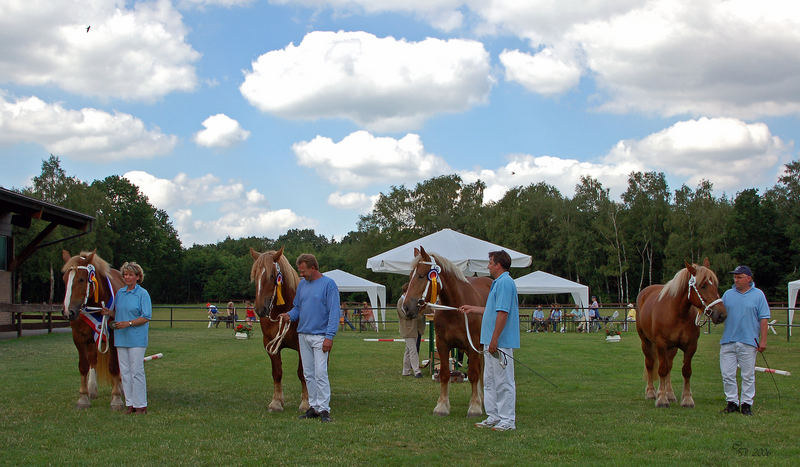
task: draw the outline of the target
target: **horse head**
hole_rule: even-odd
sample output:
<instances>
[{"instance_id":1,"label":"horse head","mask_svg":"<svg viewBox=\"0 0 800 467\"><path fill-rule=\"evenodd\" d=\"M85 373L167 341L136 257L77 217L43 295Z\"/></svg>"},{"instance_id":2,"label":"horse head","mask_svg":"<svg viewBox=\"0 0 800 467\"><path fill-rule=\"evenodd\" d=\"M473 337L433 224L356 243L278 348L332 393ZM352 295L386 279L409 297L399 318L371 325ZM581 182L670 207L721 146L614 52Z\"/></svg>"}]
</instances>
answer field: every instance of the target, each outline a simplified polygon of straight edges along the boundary
<instances>
[{"instance_id":1,"label":"horse head","mask_svg":"<svg viewBox=\"0 0 800 467\"><path fill-rule=\"evenodd\" d=\"M278 251L269 251L260 253L251 248L250 253L254 261L251 271L251 281L256 283L256 298L254 304L255 312L262 318L268 316L274 307L286 305L290 308L299 279L297 274L283 254L285 248L281 247Z\"/></svg>"},{"instance_id":2,"label":"horse head","mask_svg":"<svg viewBox=\"0 0 800 467\"><path fill-rule=\"evenodd\" d=\"M97 276L105 271L108 266L100 257L96 255L96 250L89 252L82 252L78 255L72 257L67 250L62 250L62 258L65 263L62 268L65 291L63 315L71 320L75 320L83 309L89 304L97 307L101 306L100 293L100 283Z\"/></svg>"},{"instance_id":3,"label":"horse head","mask_svg":"<svg viewBox=\"0 0 800 467\"><path fill-rule=\"evenodd\" d=\"M727 314L719 294L717 277L714 272L710 269L710 264L707 256L703 262L702 266L685 262L686 268L690 276L688 280L688 297L693 306L699 309L698 314L701 313L709 316L714 324L719 324L725 321Z\"/></svg>"},{"instance_id":4,"label":"horse head","mask_svg":"<svg viewBox=\"0 0 800 467\"><path fill-rule=\"evenodd\" d=\"M402 310L409 319L414 319L424 310L429 302L435 302L438 291L441 287L441 282L438 276L441 274L441 268L436 263L435 258L427 253L421 245L420 248L414 248L414 255L415 259L412 265L413 270L410 275L404 299L402 305Z\"/></svg>"}]
</instances>

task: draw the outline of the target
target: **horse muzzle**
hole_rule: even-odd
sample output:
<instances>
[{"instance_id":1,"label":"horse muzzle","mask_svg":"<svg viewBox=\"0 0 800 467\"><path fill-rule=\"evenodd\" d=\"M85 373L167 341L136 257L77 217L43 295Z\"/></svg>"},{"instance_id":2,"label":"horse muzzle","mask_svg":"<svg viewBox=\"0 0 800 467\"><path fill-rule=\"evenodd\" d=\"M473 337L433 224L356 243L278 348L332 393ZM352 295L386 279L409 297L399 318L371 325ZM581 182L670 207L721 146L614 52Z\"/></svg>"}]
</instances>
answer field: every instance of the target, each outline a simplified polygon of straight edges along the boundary
<instances>
[{"instance_id":1,"label":"horse muzzle","mask_svg":"<svg viewBox=\"0 0 800 467\"><path fill-rule=\"evenodd\" d=\"M78 318L82 309L78 306L71 306L62 312L63 316L71 321L72 321Z\"/></svg>"},{"instance_id":2,"label":"horse muzzle","mask_svg":"<svg viewBox=\"0 0 800 467\"><path fill-rule=\"evenodd\" d=\"M724 305L720 303L711 308L711 321L715 324L719 324L725 321L727 317L727 313Z\"/></svg>"},{"instance_id":3,"label":"horse muzzle","mask_svg":"<svg viewBox=\"0 0 800 467\"><path fill-rule=\"evenodd\" d=\"M417 317L426 306L426 302L421 299L416 301L412 300L408 300L403 304L402 309L405 315L409 319L413 319Z\"/></svg>"}]
</instances>

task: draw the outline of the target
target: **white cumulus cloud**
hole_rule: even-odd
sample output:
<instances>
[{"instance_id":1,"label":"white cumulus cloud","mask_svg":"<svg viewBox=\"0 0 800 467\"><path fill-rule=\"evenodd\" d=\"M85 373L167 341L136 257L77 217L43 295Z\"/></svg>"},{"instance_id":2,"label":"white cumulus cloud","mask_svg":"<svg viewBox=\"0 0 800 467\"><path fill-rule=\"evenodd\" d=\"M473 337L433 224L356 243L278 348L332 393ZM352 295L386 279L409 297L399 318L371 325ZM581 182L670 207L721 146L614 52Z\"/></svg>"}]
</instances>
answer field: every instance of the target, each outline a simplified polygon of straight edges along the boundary
<instances>
[{"instance_id":1,"label":"white cumulus cloud","mask_svg":"<svg viewBox=\"0 0 800 467\"><path fill-rule=\"evenodd\" d=\"M443 40L431 38L418 42L411 42L390 37L380 38L365 32L331 32L315 31L306 35L299 45L290 44L283 49L267 52L252 63L252 71L246 71L240 91L248 101L262 111L285 118L312 120L322 118L345 118L369 129L380 131L402 131L417 128L427 119L434 115L447 112L462 112L486 101L494 81L491 75L489 54L480 42L460 39Z\"/></svg>"},{"instance_id":2,"label":"white cumulus cloud","mask_svg":"<svg viewBox=\"0 0 800 467\"><path fill-rule=\"evenodd\" d=\"M580 80L582 69L579 65L567 61L555 55L552 49L545 49L533 55L515 50L510 51L506 50L501 53L499 58L505 68L507 80L517 82L531 91L544 95L555 95L563 93L577 85Z\"/></svg>"},{"instance_id":3,"label":"white cumulus cloud","mask_svg":"<svg viewBox=\"0 0 800 467\"><path fill-rule=\"evenodd\" d=\"M167 212L172 220L183 244L185 245L214 243L223 239L227 236L234 238L253 236L277 237L292 228L313 228L317 225L316 221L299 215L288 209L270 209L265 196L256 189L247 190L242 183L234 181L223 182L217 177L211 174L196 178L181 173L170 179L160 178L143 171L130 171L122 176L140 188L154 206Z\"/></svg>"},{"instance_id":4,"label":"white cumulus cloud","mask_svg":"<svg viewBox=\"0 0 800 467\"><path fill-rule=\"evenodd\" d=\"M295 143L292 148L300 165L313 168L321 177L338 186L361 187L389 180L399 183L413 182L446 173L449 169L447 163L440 157L426 152L419 135L409 134L399 139L388 137L377 137L364 130L349 134L338 143L327 137L319 136L310 141Z\"/></svg>"},{"instance_id":5,"label":"white cumulus cloud","mask_svg":"<svg viewBox=\"0 0 800 467\"><path fill-rule=\"evenodd\" d=\"M142 121L128 114L115 112L110 113L92 108L85 108L78 110L70 110L57 103L47 103L34 96L8 100L0 93L0 142L12 143L25 142L38 144L44 147L48 152L75 159L105 162L129 158L149 158L170 153L178 142L177 136L164 134L156 127L148 129Z\"/></svg>"},{"instance_id":6,"label":"white cumulus cloud","mask_svg":"<svg viewBox=\"0 0 800 467\"><path fill-rule=\"evenodd\" d=\"M196 88L197 78L193 64L200 56L186 41L187 31L180 14L168 0L132 3L121 0L54 1L42 0L5 0L0 8L0 82L11 82L31 86L55 86L75 94L105 98L152 101L175 91L190 91Z\"/></svg>"},{"instance_id":7,"label":"white cumulus cloud","mask_svg":"<svg viewBox=\"0 0 800 467\"><path fill-rule=\"evenodd\" d=\"M363 213L367 213L371 211L375 203L379 197L379 195L368 195L364 193L353 192L343 193L337 191L329 195L327 200L328 204L339 209L356 210Z\"/></svg>"},{"instance_id":8,"label":"white cumulus cloud","mask_svg":"<svg viewBox=\"0 0 800 467\"><path fill-rule=\"evenodd\" d=\"M205 129L196 133L194 137L194 141L201 146L213 148L222 148L229 147L244 141L250 136L250 132L241 128L239 122L221 113L209 117L203 121L202 125Z\"/></svg>"}]
</instances>

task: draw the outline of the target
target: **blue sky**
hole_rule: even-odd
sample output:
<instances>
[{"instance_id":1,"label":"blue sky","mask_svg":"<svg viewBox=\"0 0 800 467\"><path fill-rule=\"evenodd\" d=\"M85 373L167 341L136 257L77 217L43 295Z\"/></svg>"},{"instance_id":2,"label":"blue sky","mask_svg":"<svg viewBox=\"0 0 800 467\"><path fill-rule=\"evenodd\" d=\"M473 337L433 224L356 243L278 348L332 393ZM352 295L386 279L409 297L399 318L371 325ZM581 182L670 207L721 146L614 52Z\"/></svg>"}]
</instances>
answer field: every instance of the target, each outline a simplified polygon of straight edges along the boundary
<instances>
[{"instance_id":1,"label":"blue sky","mask_svg":"<svg viewBox=\"0 0 800 467\"><path fill-rule=\"evenodd\" d=\"M0 155L4 168L0 183L7 188L27 186L50 152L59 156L67 172L87 181L120 174L139 186L155 206L167 210L185 246L250 235L276 237L292 228L313 228L318 234L339 237L355 229L359 215L368 212L377 195L403 183L407 187L434 176L457 173L468 183L480 179L487 183L486 202L498 199L511 187L545 181L570 197L582 174L596 177L616 198L625 188L628 173L637 170L665 172L672 189L710 179L719 194L773 186L785 163L795 159L800 107L800 5L793 1L637 1L554 2L550 0L269 0L51 1L7 0L0 4Z\"/></svg>"}]
</instances>

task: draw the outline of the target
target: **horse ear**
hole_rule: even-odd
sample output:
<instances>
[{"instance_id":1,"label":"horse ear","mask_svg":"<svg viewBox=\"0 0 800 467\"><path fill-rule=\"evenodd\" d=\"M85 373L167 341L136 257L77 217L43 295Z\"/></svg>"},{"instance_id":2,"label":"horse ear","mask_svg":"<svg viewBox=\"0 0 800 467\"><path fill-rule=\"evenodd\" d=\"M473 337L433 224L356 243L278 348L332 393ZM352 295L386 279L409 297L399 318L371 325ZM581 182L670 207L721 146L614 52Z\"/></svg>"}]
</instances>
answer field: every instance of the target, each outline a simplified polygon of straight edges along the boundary
<instances>
[{"instance_id":1,"label":"horse ear","mask_svg":"<svg viewBox=\"0 0 800 467\"><path fill-rule=\"evenodd\" d=\"M273 259L276 263L278 261L283 254L284 248L284 246L280 246L282 247L273 255Z\"/></svg>"},{"instance_id":2,"label":"horse ear","mask_svg":"<svg viewBox=\"0 0 800 467\"><path fill-rule=\"evenodd\" d=\"M414 251L414 257L416 257L420 255L420 251L418 247L417 249L415 246Z\"/></svg>"},{"instance_id":3,"label":"horse ear","mask_svg":"<svg viewBox=\"0 0 800 467\"><path fill-rule=\"evenodd\" d=\"M696 274L696 268L691 264L685 260L685 264L686 268L689 272L689 273L693 275Z\"/></svg>"},{"instance_id":4,"label":"horse ear","mask_svg":"<svg viewBox=\"0 0 800 467\"><path fill-rule=\"evenodd\" d=\"M710 269L710 263L708 257L705 257L703 261L703 266Z\"/></svg>"},{"instance_id":5,"label":"horse ear","mask_svg":"<svg viewBox=\"0 0 800 467\"><path fill-rule=\"evenodd\" d=\"M63 249L62 250L62 258L66 264L71 258L71 255L67 250Z\"/></svg>"},{"instance_id":6,"label":"horse ear","mask_svg":"<svg viewBox=\"0 0 800 467\"><path fill-rule=\"evenodd\" d=\"M258 252L251 247L250 250L251 257L255 260L257 260L260 256L261 253Z\"/></svg>"},{"instance_id":7,"label":"horse ear","mask_svg":"<svg viewBox=\"0 0 800 467\"><path fill-rule=\"evenodd\" d=\"M91 264L96 253L96 249L95 248L87 257L87 263L90 264Z\"/></svg>"},{"instance_id":8,"label":"horse ear","mask_svg":"<svg viewBox=\"0 0 800 467\"><path fill-rule=\"evenodd\" d=\"M424 249L424 247L420 246L419 251L420 251L420 255L426 260L429 260L429 256L427 252Z\"/></svg>"}]
</instances>

